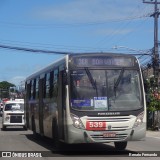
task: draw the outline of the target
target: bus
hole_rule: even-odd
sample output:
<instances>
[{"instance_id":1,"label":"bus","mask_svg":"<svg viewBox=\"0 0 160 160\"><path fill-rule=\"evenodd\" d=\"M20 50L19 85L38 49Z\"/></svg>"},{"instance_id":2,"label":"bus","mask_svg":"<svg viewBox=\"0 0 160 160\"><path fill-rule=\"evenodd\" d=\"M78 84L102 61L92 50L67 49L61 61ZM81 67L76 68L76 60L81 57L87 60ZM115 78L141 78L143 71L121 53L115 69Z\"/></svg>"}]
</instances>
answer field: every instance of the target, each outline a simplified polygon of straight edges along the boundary
<instances>
[{"instance_id":1,"label":"bus","mask_svg":"<svg viewBox=\"0 0 160 160\"><path fill-rule=\"evenodd\" d=\"M78 54L69 54L39 71L29 76L26 80L25 85L26 89L25 108L25 116L27 128L33 131L34 134L48 137L53 139L53 141L57 146L62 142L69 144L82 143L104 143L113 142L116 150L125 150L128 141L136 141L145 139L146 129L146 105L144 88L142 74L139 62L135 56L127 54L109 53L80 53Z\"/></svg>"}]
</instances>

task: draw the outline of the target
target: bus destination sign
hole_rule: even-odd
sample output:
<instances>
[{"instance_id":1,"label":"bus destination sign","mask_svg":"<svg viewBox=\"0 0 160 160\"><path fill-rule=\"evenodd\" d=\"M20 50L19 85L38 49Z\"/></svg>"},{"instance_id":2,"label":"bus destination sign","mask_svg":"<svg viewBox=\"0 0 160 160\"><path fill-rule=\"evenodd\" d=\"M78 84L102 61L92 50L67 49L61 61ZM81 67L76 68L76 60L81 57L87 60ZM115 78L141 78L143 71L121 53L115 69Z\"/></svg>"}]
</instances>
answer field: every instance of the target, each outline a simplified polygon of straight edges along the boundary
<instances>
[{"instance_id":1,"label":"bus destination sign","mask_svg":"<svg viewBox=\"0 0 160 160\"><path fill-rule=\"evenodd\" d=\"M126 67L130 67L134 66L134 59L130 57L108 57L110 56L97 57L93 56L95 57L74 57L74 64L78 67L86 67L107 66L117 66Z\"/></svg>"}]
</instances>

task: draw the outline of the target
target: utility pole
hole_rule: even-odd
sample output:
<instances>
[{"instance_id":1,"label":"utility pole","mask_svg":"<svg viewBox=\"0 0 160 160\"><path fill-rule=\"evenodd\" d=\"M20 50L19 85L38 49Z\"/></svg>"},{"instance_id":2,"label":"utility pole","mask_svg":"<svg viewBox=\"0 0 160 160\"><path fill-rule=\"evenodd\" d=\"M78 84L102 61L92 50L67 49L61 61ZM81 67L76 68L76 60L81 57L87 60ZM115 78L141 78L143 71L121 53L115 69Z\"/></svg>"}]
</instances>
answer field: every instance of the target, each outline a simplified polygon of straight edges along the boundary
<instances>
[{"instance_id":1,"label":"utility pole","mask_svg":"<svg viewBox=\"0 0 160 160\"><path fill-rule=\"evenodd\" d=\"M160 4L160 2L157 1L159 0L143 0L143 3L153 4L154 6L154 13L151 15L149 16L154 17L154 41L153 56L153 72L156 85L158 88L159 90L159 68L160 70L159 65L159 57L158 44L159 46L158 39L158 20L160 13L158 8L158 4ZM158 124L154 123L157 121L159 123L159 113L160 112L156 111L157 115L156 117L155 112L152 112L153 117L152 118L152 125L154 129L158 128L159 130L159 124Z\"/></svg>"},{"instance_id":2,"label":"utility pole","mask_svg":"<svg viewBox=\"0 0 160 160\"><path fill-rule=\"evenodd\" d=\"M159 86L158 82L159 74L159 57L158 42L158 20L160 13L158 8L158 4L160 4L160 2L159 2L156 0L151 0L149 1L143 0L143 3L154 4L154 13L150 16L152 17L153 15L154 19L154 42L153 57L153 66L154 76L156 81L156 85Z\"/></svg>"}]
</instances>

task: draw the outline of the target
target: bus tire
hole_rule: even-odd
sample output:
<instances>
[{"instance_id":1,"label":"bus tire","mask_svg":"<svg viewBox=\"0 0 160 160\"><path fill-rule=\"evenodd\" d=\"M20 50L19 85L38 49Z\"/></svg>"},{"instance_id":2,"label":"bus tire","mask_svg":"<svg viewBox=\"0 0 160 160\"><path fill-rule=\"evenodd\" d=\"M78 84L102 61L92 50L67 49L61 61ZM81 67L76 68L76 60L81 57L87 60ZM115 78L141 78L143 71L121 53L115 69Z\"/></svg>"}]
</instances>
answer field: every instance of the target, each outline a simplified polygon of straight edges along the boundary
<instances>
[{"instance_id":1,"label":"bus tire","mask_svg":"<svg viewBox=\"0 0 160 160\"><path fill-rule=\"evenodd\" d=\"M115 148L117 150L125 150L127 145L127 141L123 141L125 142L114 142Z\"/></svg>"}]
</instances>

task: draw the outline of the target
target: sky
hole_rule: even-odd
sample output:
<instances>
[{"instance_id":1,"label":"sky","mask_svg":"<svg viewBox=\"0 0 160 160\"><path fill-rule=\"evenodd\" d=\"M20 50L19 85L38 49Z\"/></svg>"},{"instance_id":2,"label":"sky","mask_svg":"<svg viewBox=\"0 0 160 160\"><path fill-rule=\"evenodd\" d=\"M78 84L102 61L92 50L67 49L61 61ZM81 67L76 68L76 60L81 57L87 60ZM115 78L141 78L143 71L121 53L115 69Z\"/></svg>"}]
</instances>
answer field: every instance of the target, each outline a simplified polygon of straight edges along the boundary
<instances>
[{"instance_id":1,"label":"sky","mask_svg":"<svg viewBox=\"0 0 160 160\"><path fill-rule=\"evenodd\" d=\"M154 30L154 18L149 16L154 12L154 6L150 4L145 4L140 0L65 0L0 0L0 45L5 45L10 46L27 48L45 50L80 53L85 52L127 52L129 53L134 50L138 52L142 50L146 51L149 49L153 48ZM0 81L7 81L16 85L20 85L29 75L53 62L63 56L62 55L37 53L27 52L0 48ZM117 45L117 50L112 48Z\"/></svg>"}]
</instances>

